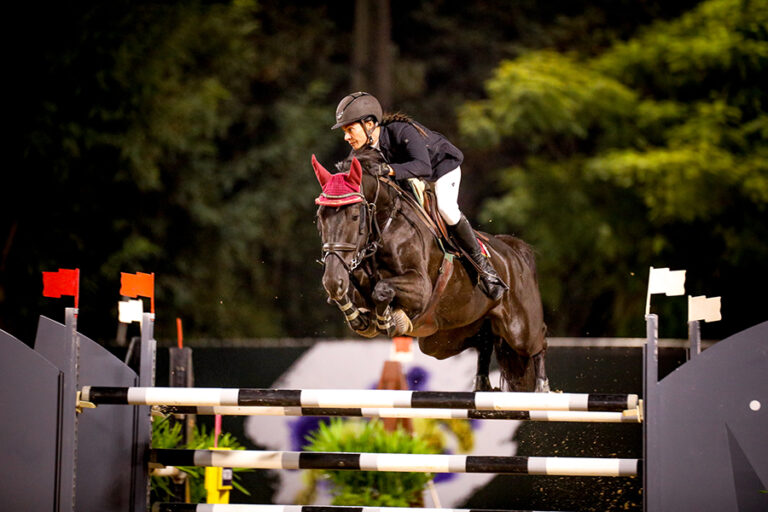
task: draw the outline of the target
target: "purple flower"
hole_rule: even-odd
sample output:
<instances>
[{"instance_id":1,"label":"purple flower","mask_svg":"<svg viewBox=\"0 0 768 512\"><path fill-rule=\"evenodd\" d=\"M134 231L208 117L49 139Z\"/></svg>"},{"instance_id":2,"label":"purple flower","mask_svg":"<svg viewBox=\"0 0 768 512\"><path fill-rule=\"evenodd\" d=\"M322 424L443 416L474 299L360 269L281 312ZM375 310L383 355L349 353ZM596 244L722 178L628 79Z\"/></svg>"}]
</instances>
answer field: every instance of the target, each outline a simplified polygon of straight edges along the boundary
<instances>
[{"instance_id":1,"label":"purple flower","mask_svg":"<svg viewBox=\"0 0 768 512\"><path fill-rule=\"evenodd\" d=\"M419 366L415 366L408 370L409 371L405 375L409 390L422 391L426 389L429 378L429 373L423 368Z\"/></svg>"},{"instance_id":2,"label":"purple flower","mask_svg":"<svg viewBox=\"0 0 768 512\"><path fill-rule=\"evenodd\" d=\"M330 423L330 419L326 417L315 417L307 416L305 417L301 417L293 421L289 421L288 426L290 431L291 449L294 451L301 451L307 444L306 436L318 429L321 422L326 423Z\"/></svg>"}]
</instances>

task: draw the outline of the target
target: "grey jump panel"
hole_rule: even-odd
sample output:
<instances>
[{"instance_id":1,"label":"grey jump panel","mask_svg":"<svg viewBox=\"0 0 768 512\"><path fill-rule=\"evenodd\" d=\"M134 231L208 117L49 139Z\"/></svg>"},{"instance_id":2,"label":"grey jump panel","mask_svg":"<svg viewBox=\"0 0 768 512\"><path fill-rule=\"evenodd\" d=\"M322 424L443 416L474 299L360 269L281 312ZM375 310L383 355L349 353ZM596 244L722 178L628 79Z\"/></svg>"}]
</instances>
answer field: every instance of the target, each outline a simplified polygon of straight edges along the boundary
<instances>
[{"instance_id":1,"label":"grey jump panel","mask_svg":"<svg viewBox=\"0 0 768 512\"><path fill-rule=\"evenodd\" d=\"M646 469L644 492L647 511L686 510L725 512L768 510L768 494L761 492L768 488L768 376L768 321L719 342L676 369L659 381L656 374L658 318L650 314L647 318L649 343L646 351L645 404L646 408L644 450Z\"/></svg>"}]
</instances>

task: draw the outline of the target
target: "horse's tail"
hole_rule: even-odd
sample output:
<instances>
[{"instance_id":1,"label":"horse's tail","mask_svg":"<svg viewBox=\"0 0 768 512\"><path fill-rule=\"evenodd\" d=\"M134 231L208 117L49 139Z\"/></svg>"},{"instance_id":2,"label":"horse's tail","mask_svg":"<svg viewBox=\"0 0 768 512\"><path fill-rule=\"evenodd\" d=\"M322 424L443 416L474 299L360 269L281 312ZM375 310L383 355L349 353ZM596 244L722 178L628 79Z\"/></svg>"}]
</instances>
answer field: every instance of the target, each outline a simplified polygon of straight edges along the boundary
<instances>
[{"instance_id":1,"label":"horse's tail","mask_svg":"<svg viewBox=\"0 0 768 512\"><path fill-rule=\"evenodd\" d=\"M520 391L531 392L535 390L536 379L534 363L532 356L523 356L514 351L501 337L496 337L494 345L501 375L501 385L502 391Z\"/></svg>"},{"instance_id":2,"label":"horse's tail","mask_svg":"<svg viewBox=\"0 0 768 512\"><path fill-rule=\"evenodd\" d=\"M503 234L495 235L495 237L510 247L530 269L534 277L537 279L537 270L534 251L530 245L518 238L511 235Z\"/></svg>"}]
</instances>

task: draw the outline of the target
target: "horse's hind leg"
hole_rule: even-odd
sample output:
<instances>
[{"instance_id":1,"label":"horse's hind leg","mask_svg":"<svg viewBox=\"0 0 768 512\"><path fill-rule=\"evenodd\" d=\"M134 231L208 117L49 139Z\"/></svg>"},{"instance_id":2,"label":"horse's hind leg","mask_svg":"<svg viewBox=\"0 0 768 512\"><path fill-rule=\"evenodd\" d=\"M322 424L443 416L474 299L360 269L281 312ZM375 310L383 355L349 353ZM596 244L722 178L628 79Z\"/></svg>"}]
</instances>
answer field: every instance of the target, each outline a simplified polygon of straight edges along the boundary
<instances>
[{"instance_id":1,"label":"horse's hind leg","mask_svg":"<svg viewBox=\"0 0 768 512\"><path fill-rule=\"evenodd\" d=\"M493 351L493 344L491 339L484 337L484 339L480 340L476 347L478 355L477 369L474 386L474 391L492 391L493 389L489 377L490 364Z\"/></svg>"},{"instance_id":2,"label":"horse's hind leg","mask_svg":"<svg viewBox=\"0 0 768 512\"><path fill-rule=\"evenodd\" d=\"M550 388L545 367L545 359L546 349L544 349L532 357L534 365L534 372L536 377L535 392L550 392Z\"/></svg>"},{"instance_id":3,"label":"horse's hind leg","mask_svg":"<svg viewBox=\"0 0 768 512\"><path fill-rule=\"evenodd\" d=\"M496 352L496 356L501 374L501 380L500 385L502 391L534 391L535 385L535 377L531 357L524 356L519 354L510 347L504 339L500 337L496 337L494 341Z\"/></svg>"},{"instance_id":4,"label":"horse's hind leg","mask_svg":"<svg viewBox=\"0 0 768 512\"><path fill-rule=\"evenodd\" d=\"M491 358L494 350L493 343L493 335L488 324L486 322L477 333L472 336L467 340L477 351L478 360L477 363L477 368L474 385L474 391L493 391L489 376Z\"/></svg>"}]
</instances>

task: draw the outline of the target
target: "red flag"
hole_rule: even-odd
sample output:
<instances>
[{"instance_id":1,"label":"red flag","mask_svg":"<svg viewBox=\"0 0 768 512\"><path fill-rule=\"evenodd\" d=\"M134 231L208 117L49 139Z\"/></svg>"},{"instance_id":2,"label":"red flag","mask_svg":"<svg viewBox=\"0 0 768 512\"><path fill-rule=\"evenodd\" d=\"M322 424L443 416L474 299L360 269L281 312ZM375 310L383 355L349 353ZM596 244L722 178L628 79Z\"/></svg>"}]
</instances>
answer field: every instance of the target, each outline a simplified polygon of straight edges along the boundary
<instances>
[{"instance_id":1,"label":"red flag","mask_svg":"<svg viewBox=\"0 0 768 512\"><path fill-rule=\"evenodd\" d=\"M75 308L78 308L79 282L79 269L60 269L56 272L43 272L43 297L59 298L63 295L75 297Z\"/></svg>"},{"instance_id":2,"label":"red flag","mask_svg":"<svg viewBox=\"0 0 768 512\"><path fill-rule=\"evenodd\" d=\"M151 312L154 313L154 273L148 274L139 272L135 274L121 273L121 285L120 294L129 297L148 297L151 301Z\"/></svg>"}]
</instances>

